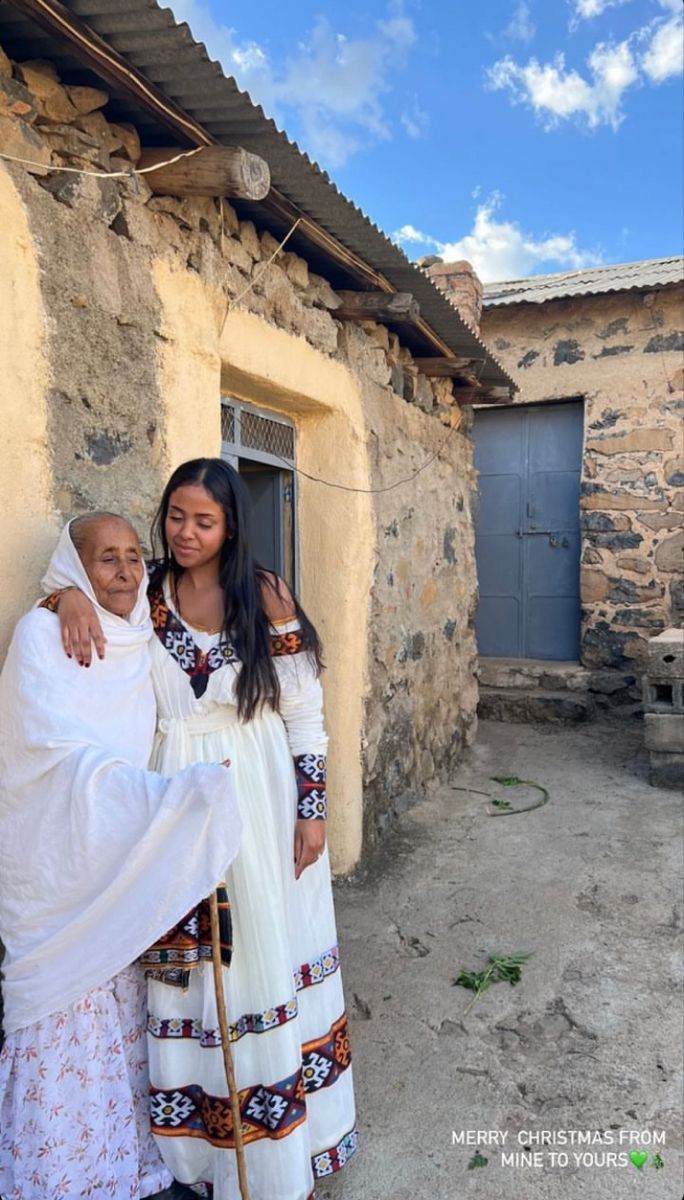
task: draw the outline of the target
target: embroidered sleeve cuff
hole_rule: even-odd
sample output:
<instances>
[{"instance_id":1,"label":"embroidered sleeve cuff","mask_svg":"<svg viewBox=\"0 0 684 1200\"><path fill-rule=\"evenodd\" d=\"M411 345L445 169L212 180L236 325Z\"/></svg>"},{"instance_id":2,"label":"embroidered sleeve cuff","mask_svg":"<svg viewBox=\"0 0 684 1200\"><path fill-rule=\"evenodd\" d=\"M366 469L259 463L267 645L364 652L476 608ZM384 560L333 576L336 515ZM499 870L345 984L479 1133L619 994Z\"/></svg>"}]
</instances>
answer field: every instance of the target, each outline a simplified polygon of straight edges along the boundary
<instances>
[{"instance_id":1,"label":"embroidered sleeve cuff","mask_svg":"<svg viewBox=\"0 0 684 1200\"><path fill-rule=\"evenodd\" d=\"M61 596L64 589L53 592L48 596L41 600L38 606L45 608L54 613L57 613Z\"/></svg>"},{"instance_id":2,"label":"embroidered sleeve cuff","mask_svg":"<svg viewBox=\"0 0 684 1200\"><path fill-rule=\"evenodd\" d=\"M310 819L325 820L327 816L327 806L326 783L327 771L326 756L308 753L294 757L298 797L297 812L298 819Z\"/></svg>"}]
</instances>

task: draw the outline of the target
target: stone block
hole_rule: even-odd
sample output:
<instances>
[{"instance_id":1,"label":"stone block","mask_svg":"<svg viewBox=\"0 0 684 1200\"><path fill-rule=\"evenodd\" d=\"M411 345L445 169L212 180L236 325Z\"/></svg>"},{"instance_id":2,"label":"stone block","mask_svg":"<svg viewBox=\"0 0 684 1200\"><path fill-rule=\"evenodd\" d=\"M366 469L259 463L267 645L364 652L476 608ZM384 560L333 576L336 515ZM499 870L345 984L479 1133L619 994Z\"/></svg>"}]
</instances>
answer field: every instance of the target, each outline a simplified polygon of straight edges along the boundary
<instances>
[{"instance_id":1,"label":"stone block","mask_svg":"<svg viewBox=\"0 0 684 1200\"><path fill-rule=\"evenodd\" d=\"M56 72L51 63L36 60L18 64L17 69L23 82L35 98L38 110L42 117L50 122L67 123L79 116L78 111L70 98L66 88L61 85Z\"/></svg>"},{"instance_id":2,"label":"stone block","mask_svg":"<svg viewBox=\"0 0 684 1200\"><path fill-rule=\"evenodd\" d=\"M650 639L648 643L648 673L651 680L666 681L673 679L684 679L684 629L669 628L665 630L656 637Z\"/></svg>"},{"instance_id":3,"label":"stone block","mask_svg":"<svg viewBox=\"0 0 684 1200\"><path fill-rule=\"evenodd\" d=\"M0 77L5 78L10 78L12 75L12 64L9 58L1 46L0 47Z\"/></svg>"},{"instance_id":4,"label":"stone block","mask_svg":"<svg viewBox=\"0 0 684 1200\"><path fill-rule=\"evenodd\" d=\"M684 531L662 541L658 546L655 553L655 561L658 569L668 572L677 572L681 574L684 569Z\"/></svg>"},{"instance_id":5,"label":"stone block","mask_svg":"<svg viewBox=\"0 0 684 1200\"><path fill-rule=\"evenodd\" d=\"M522 692L517 689L496 689L482 688L477 712L480 718L516 723L546 723L573 724L585 721L594 714L594 699L586 694L547 691L540 688Z\"/></svg>"},{"instance_id":6,"label":"stone block","mask_svg":"<svg viewBox=\"0 0 684 1200\"><path fill-rule=\"evenodd\" d=\"M240 240L244 248L254 261L260 261L262 256L262 251L260 239L253 222L249 221L240 221Z\"/></svg>"},{"instance_id":7,"label":"stone block","mask_svg":"<svg viewBox=\"0 0 684 1200\"><path fill-rule=\"evenodd\" d=\"M73 123L74 127L89 135L103 148L108 155L122 148L123 143L116 126L110 125L101 111L94 111L80 116Z\"/></svg>"},{"instance_id":8,"label":"stone block","mask_svg":"<svg viewBox=\"0 0 684 1200\"><path fill-rule=\"evenodd\" d=\"M96 137L70 124L56 122L48 125L42 124L39 120L38 129L51 148L68 160L77 159L77 164L81 160L99 167L106 171L110 169L110 163L109 154Z\"/></svg>"},{"instance_id":9,"label":"stone block","mask_svg":"<svg viewBox=\"0 0 684 1200\"><path fill-rule=\"evenodd\" d=\"M38 112L34 98L26 86L16 79L3 77L0 73L0 116L9 117L19 117L30 122L36 118Z\"/></svg>"},{"instance_id":10,"label":"stone block","mask_svg":"<svg viewBox=\"0 0 684 1200\"><path fill-rule=\"evenodd\" d=\"M301 297L306 303L333 310L340 306L341 301L339 296L334 291L329 282L324 278L309 272L309 284L305 294Z\"/></svg>"},{"instance_id":11,"label":"stone block","mask_svg":"<svg viewBox=\"0 0 684 1200\"><path fill-rule=\"evenodd\" d=\"M636 677L617 670L593 671L589 678L588 688L591 692L605 696L614 695L633 685L636 681Z\"/></svg>"},{"instance_id":12,"label":"stone block","mask_svg":"<svg viewBox=\"0 0 684 1200\"><path fill-rule=\"evenodd\" d=\"M682 713L647 713L644 717L645 745L651 751L684 755L684 712Z\"/></svg>"},{"instance_id":13,"label":"stone block","mask_svg":"<svg viewBox=\"0 0 684 1200\"><path fill-rule=\"evenodd\" d=\"M70 101L80 115L86 115L102 108L109 100L109 94L100 89L88 86L67 86L66 90Z\"/></svg>"},{"instance_id":14,"label":"stone block","mask_svg":"<svg viewBox=\"0 0 684 1200\"><path fill-rule=\"evenodd\" d=\"M47 173L51 159L51 152L50 148L36 130L28 123L19 119L9 118L0 116L0 151L6 154L26 160L33 165L25 165L25 169L30 173L38 175L43 175Z\"/></svg>"},{"instance_id":15,"label":"stone block","mask_svg":"<svg viewBox=\"0 0 684 1200\"><path fill-rule=\"evenodd\" d=\"M296 287L303 289L307 289L309 285L309 274L308 265L306 261L294 253L283 252L282 257L281 264L287 276Z\"/></svg>"},{"instance_id":16,"label":"stone block","mask_svg":"<svg viewBox=\"0 0 684 1200\"><path fill-rule=\"evenodd\" d=\"M604 455L609 455L621 453L635 453L640 451L663 450L671 450L673 446L674 431L662 428L636 428L630 431L613 436L593 439L587 443L587 449Z\"/></svg>"},{"instance_id":17,"label":"stone block","mask_svg":"<svg viewBox=\"0 0 684 1200\"><path fill-rule=\"evenodd\" d=\"M684 681L675 679L660 681L651 679L649 675L644 675L642 680L644 712L657 713L684 713Z\"/></svg>"},{"instance_id":18,"label":"stone block","mask_svg":"<svg viewBox=\"0 0 684 1200\"><path fill-rule=\"evenodd\" d=\"M649 779L651 786L679 790L684 790L684 753L669 753L652 751L650 755Z\"/></svg>"}]
</instances>

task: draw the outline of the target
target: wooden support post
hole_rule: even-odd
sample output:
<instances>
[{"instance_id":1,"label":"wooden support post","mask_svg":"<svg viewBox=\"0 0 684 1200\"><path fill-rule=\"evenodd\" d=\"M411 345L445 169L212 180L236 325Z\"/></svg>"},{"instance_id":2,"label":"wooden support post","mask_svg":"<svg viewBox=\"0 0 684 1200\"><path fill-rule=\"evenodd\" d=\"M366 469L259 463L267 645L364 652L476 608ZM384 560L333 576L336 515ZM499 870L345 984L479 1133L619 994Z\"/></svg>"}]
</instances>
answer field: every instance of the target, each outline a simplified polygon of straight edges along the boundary
<instances>
[{"instance_id":1,"label":"wooden support post","mask_svg":"<svg viewBox=\"0 0 684 1200\"><path fill-rule=\"evenodd\" d=\"M227 197L260 201L268 195L270 188L270 170L265 160L239 147L219 145L204 146L193 153L157 170L146 173L146 180L153 193L180 197L199 196ZM143 149L137 168L148 168L172 159L183 152L183 147Z\"/></svg>"},{"instance_id":2,"label":"wooden support post","mask_svg":"<svg viewBox=\"0 0 684 1200\"><path fill-rule=\"evenodd\" d=\"M406 323L413 324L418 321L420 315L419 304L410 293L396 293L377 291L343 291L338 291L342 304L332 312L336 319L355 321L373 320L382 323Z\"/></svg>"}]
</instances>

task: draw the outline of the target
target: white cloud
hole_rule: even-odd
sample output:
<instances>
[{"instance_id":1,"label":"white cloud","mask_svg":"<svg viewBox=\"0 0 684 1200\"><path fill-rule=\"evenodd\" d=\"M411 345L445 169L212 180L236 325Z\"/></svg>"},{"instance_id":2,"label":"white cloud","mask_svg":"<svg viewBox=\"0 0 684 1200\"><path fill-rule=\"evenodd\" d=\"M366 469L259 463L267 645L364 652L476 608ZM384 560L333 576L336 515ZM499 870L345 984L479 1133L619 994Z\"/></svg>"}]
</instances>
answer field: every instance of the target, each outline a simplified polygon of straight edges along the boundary
<instances>
[{"instance_id":1,"label":"white cloud","mask_svg":"<svg viewBox=\"0 0 684 1200\"><path fill-rule=\"evenodd\" d=\"M504 32L504 37L513 40L528 43L535 37L536 28L532 20L530 6L525 0L519 0L511 18Z\"/></svg>"},{"instance_id":2,"label":"white cloud","mask_svg":"<svg viewBox=\"0 0 684 1200\"><path fill-rule=\"evenodd\" d=\"M415 140L420 138L428 128L430 121L429 114L419 106L415 99L411 106L403 111L400 118L402 125L409 137Z\"/></svg>"},{"instance_id":3,"label":"white cloud","mask_svg":"<svg viewBox=\"0 0 684 1200\"><path fill-rule=\"evenodd\" d=\"M621 6L629 0L574 0L574 17L575 21L590 19L600 16L603 12L612 7Z\"/></svg>"},{"instance_id":4,"label":"white cloud","mask_svg":"<svg viewBox=\"0 0 684 1200\"><path fill-rule=\"evenodd\" d=\"M491 89L507 91L513 103L521 103L531 107L548 130L564 121L576 119L593 129L605 124L616 130L624 119L623 98L630 89L643 84L659 84L684 70L682 43L684 31L681 0L653 0L659 9L672 14L668 17L660 15L638 28L620 42L599 41L586 59L586 70L582 72L573 67L566 67L565 55L560 51L547 63L531 57L526 64L518 63L509 53L486 70L486 82ZM599 16L609 8L624 4L627 0L573 0L574 24L579 20Z\"/></svg>"},{"instance_id":5,"label":"white cloud","mask_svg":"<svg viewBox=\"0 0 684 1200\"><path fill-rule=\"evenodd\" d=\"M570 117L583 117L591 128L605 123L617 128L623 118L621 103L624 92L638 80L638 72L628 42L615 45L599 43L587 59L590 75L589 80L574 69L566 69L564 55L559 52L551 62L543 63L532 57L525 66L518 65L510 55L498 61L487 72L488 85L494 90L509 90L514 103L525 103L531 106L549 128Z\"/></svg>"},{"instance_id":6,"label":"white cloud","mask_svg":"<svg viewBox=\"0 0 684 1200\"><path fill-rule=\"evenodd\" d=\"M656 84L681 73L684 68L683 35L682 21L678 16L656 27L648 48L641 58L641 67L648 77Z\"/></svg>"},{"instance_id":7,"label":"white cloud","mask_svg":"<svg viewBox=\"0 0 684 1200\"><path fill-rule=\"evenodd\" d=\"M576 269L590 265L600 265L602 258L600 250L583 250L578 246L575 233L542 235L538 237L521 229L517 222L498 220L497 213L502 203L502 196L495 194L478 206L471 231L462 239L449 243L444 243L408 224L394 234L394 240L403 245L421 245L436 252L446 262L466 259L471 263L484 283L524 277L532 273L541 265L553 270Z\"/></svg>"},{"instance_id":8,"label":"white cloud","mask_svg":"<svg viewBox=\"0 0 684 1200\"><path fill-rule=\"evenodd\" d=\"M280 121L294 114L302 131L301 139L308 152L333 169L345 163L352 154L370 141L389 138L392 131L385 112L384 97L391 88L393 76L402 69L417 37L412 21L402 10L401 0L389 0L385 17L378 20L366 36L348 37L336 30L327 19L319 17L309 35L298 43L284 64L274 64L266 48L253 41L240 41L233 29L216 21L202 0L171 0L176 19L187 21L195 37L205 42L208 50L252 97ZM408 110L403 124L409 136L418 136L427 118L416 104L415 111Z\"/></svg>"}]
</instances>

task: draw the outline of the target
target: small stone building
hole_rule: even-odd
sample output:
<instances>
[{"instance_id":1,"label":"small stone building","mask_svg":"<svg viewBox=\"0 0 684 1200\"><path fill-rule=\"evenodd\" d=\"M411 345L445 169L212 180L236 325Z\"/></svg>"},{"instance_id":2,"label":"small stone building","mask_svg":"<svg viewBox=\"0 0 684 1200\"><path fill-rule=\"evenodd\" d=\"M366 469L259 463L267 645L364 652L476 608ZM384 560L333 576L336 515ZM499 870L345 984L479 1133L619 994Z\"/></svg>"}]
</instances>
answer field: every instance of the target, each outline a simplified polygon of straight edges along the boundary
<instances>
[{"instance_id":1,"label":"small stone building","mask_svg":"<svg viewBox=\"0 0 684 1200\"><path fill-rule=\"evenodd\" d=\"M293 583L323 635L327 662L326 699L330 746L331 846L337 871L349 871L395 807L406 803L433 779L444 778L474 735L477 697L474 621L476 586L471 500L475 485L470 432L473 400L492 403L511 395L512 379L434 285L269 121L155 0L69 0L59 5L12 0L0 6L0 384L2 403L0 490L3 513L1 651L17 618L37 596L43 568L64 519L96 507L129 513L146 543L151 518L169 471L190 456L223 454L238 467L253 497L259 554ZM165 176L140 169L166 161Z\"/></svg>"},{"instance_id":2,"label":"small stone building","mask_svg":"<svg viewBox=\"0 0 684 1200\"><path fill-rule=\"evenodd\" d=\"M504 694L510 691L518 714L541 715L533 693L539 685L556 697L558 715L588 715L598 704L639 703L640 678L646 668L648 639L682 620L684 613L683 549L684 495L684 314L683 259L669 258L485 285L480 329L521 388L509 406L475 413L475 441L480 490L477 541L480 598L477 625L486 713L512 712ZM468 280L468 264L439 264L428 267L430 275L458 301L466 289L475 313L481 292L477 281Z\"/></svg>"}]
</instances>

